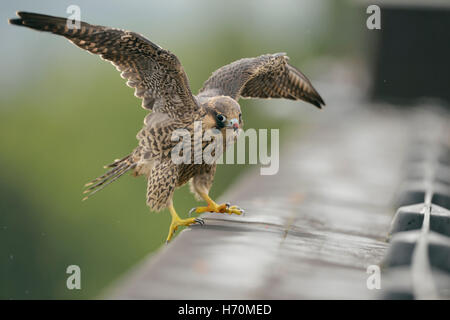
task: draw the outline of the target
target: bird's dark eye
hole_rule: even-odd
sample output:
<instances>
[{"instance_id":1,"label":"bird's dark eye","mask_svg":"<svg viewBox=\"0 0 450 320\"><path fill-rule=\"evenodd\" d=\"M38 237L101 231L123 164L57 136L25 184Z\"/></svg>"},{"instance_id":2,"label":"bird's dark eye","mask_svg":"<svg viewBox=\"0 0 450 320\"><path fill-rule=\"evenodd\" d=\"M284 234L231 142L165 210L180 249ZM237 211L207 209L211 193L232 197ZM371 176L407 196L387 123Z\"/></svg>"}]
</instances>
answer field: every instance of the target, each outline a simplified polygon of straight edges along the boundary
<instances>
[{"instance_id":1,"label":"bird's dark eye","mask_svg":"<svg viewBox=\"0 0 450 320\"><path fill-rule=\"evenodd\" d=\"M218 121L223 122L225 122L226 118L226 117L221 114L218 114L216 117Z\"/></svg>"}]
</instances>

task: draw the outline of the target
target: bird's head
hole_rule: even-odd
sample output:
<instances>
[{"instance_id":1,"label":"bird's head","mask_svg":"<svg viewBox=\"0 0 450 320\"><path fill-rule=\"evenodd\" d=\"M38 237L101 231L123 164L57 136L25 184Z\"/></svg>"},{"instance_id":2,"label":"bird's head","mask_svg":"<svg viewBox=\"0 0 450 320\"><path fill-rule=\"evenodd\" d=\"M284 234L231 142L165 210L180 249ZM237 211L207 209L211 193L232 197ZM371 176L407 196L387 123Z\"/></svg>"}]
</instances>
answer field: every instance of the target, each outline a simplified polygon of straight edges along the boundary
<instances>
[{"instance_id":1,"label":"bird's head","mask_svg":"<svg viewBox=\"0 0 450 320\"><path fill-rule=\"evenodd\" d=\"M207 123L207 127L211 128L215 128L221 131L225 134L227 129L232 129L237 136L239 129L243 128L243 124L240 106L237 101L228 96L216 96L208 99L206 103L208 111L208 113L205 119Z\"/></svg>"}]
</instances>

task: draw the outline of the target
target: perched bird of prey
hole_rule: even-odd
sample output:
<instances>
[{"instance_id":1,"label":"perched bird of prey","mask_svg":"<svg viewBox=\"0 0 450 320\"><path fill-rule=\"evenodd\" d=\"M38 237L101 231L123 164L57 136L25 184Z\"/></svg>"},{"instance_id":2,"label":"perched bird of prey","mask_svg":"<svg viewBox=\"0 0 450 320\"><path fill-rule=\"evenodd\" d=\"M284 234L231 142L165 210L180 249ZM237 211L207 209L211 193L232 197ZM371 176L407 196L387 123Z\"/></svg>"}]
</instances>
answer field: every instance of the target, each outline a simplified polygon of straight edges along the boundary
<instances>
[{"instance_id":1,"label":"perched bird of prey","mask_svg":"<svg viewBox=\"0 0 450 320\"><path fill-rule=\"evenodd\" d=\"M243 125L240 106L237 101L241 98L282 98L307 101L319 108L325 103L305 75L288 63L288 58L284 53L268 54L253 58L245 58L222 67L214 72L195 97L191 92L187 77L179 60L175 55L153 43L141 35L133 32L80 22L78 26L74 24L68 24L65 18L25 12L17 12L18 18L8 20L12 24L61 35L79 47L111 62L121 72L121 76L128 80L127 85L135 89L135 96L142 98L142 107L151 112L145 118L143 127L137 135L139 144L131 153L107 166L111 170L86 185L85 194L91 195L130 171L137 176L143 175L148 179L147 204L154 212L168 207L172 219L167 240L168 242L179 226L186 226L196 223L204 224L200 218L180 218L176 212L172 200L175 189L190 181L192 193L206 201L206 206L194 208L196 213L211 212L234 214L240 214L244 211L236 206L231 206L227 203L219 205L208 196L216 169L216 163L174 163L170 153L178 142L171 140L172 134L176 129L185 129L193 134L195 121L201 121L201 130L217 129L225 136L227 130L239 130ZM202 148L206 147L210 142L202 142Z\"/></svg>"}]
</instances>

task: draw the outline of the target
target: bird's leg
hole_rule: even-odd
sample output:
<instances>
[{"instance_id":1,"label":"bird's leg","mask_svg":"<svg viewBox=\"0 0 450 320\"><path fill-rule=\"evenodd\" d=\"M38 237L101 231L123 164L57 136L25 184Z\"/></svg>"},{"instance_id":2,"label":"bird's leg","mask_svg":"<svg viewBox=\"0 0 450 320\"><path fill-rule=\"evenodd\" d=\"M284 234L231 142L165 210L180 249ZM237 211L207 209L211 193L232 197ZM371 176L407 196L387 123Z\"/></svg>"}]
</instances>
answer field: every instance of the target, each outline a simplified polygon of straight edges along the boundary
<instances>
[{"instance_id":1,"label":"bird's leg","mask_svg":"<svg viewBox=\"0 0 450 320\"><path fill-rule=\"evenodd\" d=\"M208 205L204 207L200 207L192 208L190 212L190 213L195 212L197 213L212 212L222 213L242 215L245 211L237 206L230 206L230 204L229 203L225 203L220 205L210 198L207 193L199 192L200 196L206 201Z\"/></svg>"},{"instance_id":2,"label":"bird's leg","mask_svg":"<svg viewBox=\"0 0 450 320\"><path fill-rule=\"evenodd\" d=\"M170 241L173 235L180 225L181 226L188 226L193 224L198 223L202 225L205 224L203 220L199 218L193 218L181 219L176 212L174 207L172 203L168 208L172 218L171 225L170 224L169 233L166 242L167 243Z\"/></svg>"}]
</instances>

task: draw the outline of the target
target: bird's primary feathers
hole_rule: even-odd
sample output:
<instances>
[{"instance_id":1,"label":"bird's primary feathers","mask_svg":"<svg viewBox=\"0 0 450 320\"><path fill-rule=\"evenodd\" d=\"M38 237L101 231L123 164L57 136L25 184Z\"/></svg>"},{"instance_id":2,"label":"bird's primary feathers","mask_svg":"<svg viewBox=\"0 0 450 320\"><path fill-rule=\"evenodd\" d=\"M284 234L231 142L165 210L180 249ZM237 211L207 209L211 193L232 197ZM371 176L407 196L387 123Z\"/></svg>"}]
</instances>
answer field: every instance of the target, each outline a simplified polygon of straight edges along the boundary
<instances>
[{"instance_id":1,"label":"bird's primary feathers","mask_svg":"<svg viewBox=\"0 0 450 320\"><path fill-rule=\"evenodd\" d=\"M258 57L241 59L219 69L207 80L197 96L192 95L187 77L179 60L175 55L153 43L141 35L128 31L80 22L79 27L70 26L65 18L18 11L19 18L8 20L12 24L48 32L63 36L79 47L111 62L121 72L121 76L127 80L127 85L135 89L135 96L142 99L142 107L150 111L144 122L144 126L137 136L139 144L129 155L106 166L111 169L102 176L89 183L85 192L91 195L117 179L130 170L136 175L144 175L148 179L147 202L151 209L158 210L167 207L171 208L173 192L178 187L191 180L191 190L208 202L208 208L219 212L238 213L237 209L230 209L216 205L207 195L212 184L215 171L215 164L175 164L171 158L171 151L177 143L171 140L172 133L178 129L185 129L192 133L195 121L202 121L202 130L217 129L224 133L227 128L242 128L241 108L237 102L240 98L282 98L307 101L320 109L325 103L307 78L297 69L288 63L288 57L283 53L262 55ZM171 211L174 220L179 218ZM203 150L207 144L202 144Z\"/></svg>"}]
</instances>

